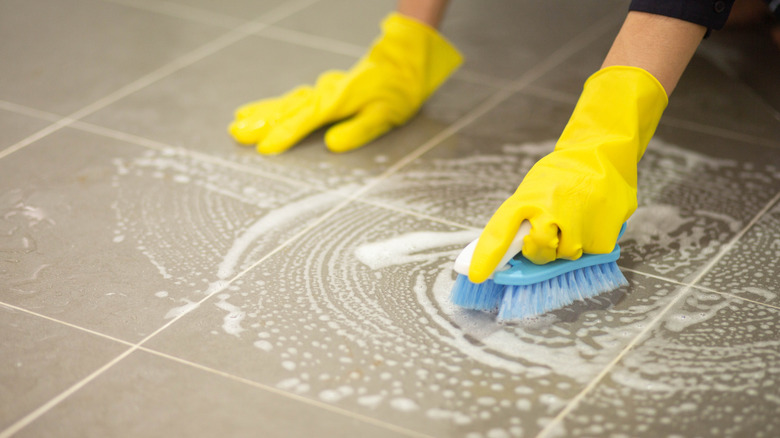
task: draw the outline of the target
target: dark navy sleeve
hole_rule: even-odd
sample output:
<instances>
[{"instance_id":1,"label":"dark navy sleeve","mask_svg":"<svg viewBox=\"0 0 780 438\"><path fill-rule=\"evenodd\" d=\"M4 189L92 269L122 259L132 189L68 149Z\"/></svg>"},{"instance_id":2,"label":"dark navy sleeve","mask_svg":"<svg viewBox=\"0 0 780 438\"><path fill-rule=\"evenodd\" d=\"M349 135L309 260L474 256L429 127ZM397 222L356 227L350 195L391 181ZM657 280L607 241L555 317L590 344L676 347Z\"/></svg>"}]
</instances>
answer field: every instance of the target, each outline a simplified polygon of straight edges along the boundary
<instances>
[{"instance_id":1,"label":"dark navy sleeve","mask_svg":"<svg viewBox=\"0 0 780 438\"><path fill-rule=\"evenodd\" d=\"M721 29L724 25L727 19L734 1L735 0L632 0L629 7L631 11L645 12L679 19L701 25L711 30Z\"/></svg>"}]
</instances>

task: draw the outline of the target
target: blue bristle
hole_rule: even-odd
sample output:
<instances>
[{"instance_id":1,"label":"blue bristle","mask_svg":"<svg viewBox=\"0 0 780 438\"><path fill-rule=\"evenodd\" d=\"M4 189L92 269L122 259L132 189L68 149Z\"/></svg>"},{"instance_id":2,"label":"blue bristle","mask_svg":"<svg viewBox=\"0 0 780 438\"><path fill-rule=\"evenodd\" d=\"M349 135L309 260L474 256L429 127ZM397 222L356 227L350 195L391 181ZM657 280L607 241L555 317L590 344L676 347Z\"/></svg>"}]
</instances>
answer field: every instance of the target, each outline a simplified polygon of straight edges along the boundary
<instances>
[{"instance_id":1,"label":"blue bristle","mask_svg":"<svg viewBox=\"0 0 780 438\"><path fill-rule=\"evenodd\" d=\"M504 322L521 319L542 314L571 304L577 300L583 300L628 284L625 278L615 262L612 262L578 269L531 285L510 285L505 287L503 298L500 302L497 319Z\"/></svg>"},{"instance_id":2,"label":"blue bristle","mask_svg":"<svg viewBox=\"0 0 780 438\"><path fill-rule=\"evenodd\" d=\"M450 298L453 303L459 306L469 309L488 311L495 311L498 307L503 296L505 287L497 284L491 280L478 284L471 282L466 275L459 274L456 279Z\"/></svg>"}]
</instances>

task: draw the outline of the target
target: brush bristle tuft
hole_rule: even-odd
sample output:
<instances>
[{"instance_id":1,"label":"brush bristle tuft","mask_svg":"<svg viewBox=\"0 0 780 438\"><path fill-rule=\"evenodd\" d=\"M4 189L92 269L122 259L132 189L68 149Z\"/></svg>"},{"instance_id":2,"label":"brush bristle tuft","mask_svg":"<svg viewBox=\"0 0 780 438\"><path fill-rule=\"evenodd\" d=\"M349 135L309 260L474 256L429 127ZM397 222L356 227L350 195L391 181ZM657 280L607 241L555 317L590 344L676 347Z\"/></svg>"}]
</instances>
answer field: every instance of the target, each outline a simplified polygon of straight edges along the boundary
<instances>
[{"instance_id":1,"label":"brush bristle tuft","mask_svg":"<svg viewBox=\"0 0 780 438\"><path fill-rule=\"evenodd\" d=\"M499 309L497 319L504 322L535 316L570 305L577 300L584 300L629 284L615 262L580 269L569 272L539 283L523 286L506 286Z\"/></svg>"},{"instance_id":2,"label":"brush bristle tuft","mask_svg":"<svg viewBox=\"0 0 780 438\"><path fill-rule=\"evenodd\" d=\"M496 284L493 280L489 279L482 283L477 284L470 281L466 275L459 274L453 287L450 299L456 305L469 309L488 311L496 311L498 308L505 290L505 286Z\"/></svg>"}]
</instances>

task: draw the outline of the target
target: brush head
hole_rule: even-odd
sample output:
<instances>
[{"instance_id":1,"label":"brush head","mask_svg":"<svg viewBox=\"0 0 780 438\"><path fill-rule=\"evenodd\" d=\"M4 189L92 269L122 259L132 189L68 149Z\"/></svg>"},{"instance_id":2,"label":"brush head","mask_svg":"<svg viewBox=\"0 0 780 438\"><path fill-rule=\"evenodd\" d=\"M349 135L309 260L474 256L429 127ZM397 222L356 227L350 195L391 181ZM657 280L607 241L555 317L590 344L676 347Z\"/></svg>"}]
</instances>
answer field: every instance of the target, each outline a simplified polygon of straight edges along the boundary
<instances>
[{"instance_id":1,"label":"brush head","mask_svg":"<svg viewBox=\"0 0 780 438\"><path fill-rule=\"evenodd\" d=\"M544 265L536 265L527 260L519 251L520 247L512 249L517 251L515 256L509 260L509 267L495 272L492 278L478 284L471 282L468 278L468 270L476 242L475 240L459 256L456 265L457 278L450 297L452 303L465 308L493 312L498 310L498 320L503 322L521 319L537 315L566 306L577 300L583 300L628 284L616 263L620 255L620 247L616 244L612 252L605 254L585 254L577 260L557 260ZM623 224L620 235L624 233L627 224Z\"/></svg>"},{"instance_id":2,"label":"brush head","mask_svg":"<svg viewBox=\"0 0 780 438\"><path fill-rule=\"evenodd\" d=\"M534 264L521 253L517 253L509 262L509 269L499 271L494 274L493 278L496 283L515 286L537 284L579 269L616 262L620 256L620 247L616 244L611 252L603 254L584 254L576 260L558 259L546 264L540 265ZM620 237L625 232L626 226L625 223L620 231Z\"/></svg>"},{"instance_id":3,"label":"brush head","mask_svg":"<svg viewBox=\"0 0 780 438\"><path fill-rule=\"evenodd\" d=\"M593 265L571 271L537 283L521 285L507 285L504 292L498 311L497 321L504 322L519 320L538 315L567 306L577 300L584 300L629 284L615 262L610 262L605 264Z\"/></svg>"}]
</instances>

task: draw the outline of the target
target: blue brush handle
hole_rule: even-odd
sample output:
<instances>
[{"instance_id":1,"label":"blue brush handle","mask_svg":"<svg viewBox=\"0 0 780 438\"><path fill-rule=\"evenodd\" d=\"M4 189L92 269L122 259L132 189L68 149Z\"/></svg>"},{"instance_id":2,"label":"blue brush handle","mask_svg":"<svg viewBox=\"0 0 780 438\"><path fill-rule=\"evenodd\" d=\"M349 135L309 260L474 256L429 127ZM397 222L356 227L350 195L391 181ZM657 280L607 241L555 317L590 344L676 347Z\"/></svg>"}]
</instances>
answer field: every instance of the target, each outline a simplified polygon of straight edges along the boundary
<instances>
[{"instance_id":1,"label":"blue brush handle","mask_svg":"<svg viewBox=\"0 0 780 438\"><path fill-rule=\"evenodd\" d=\"M495 283L503 285L529 285L541 282L565 273L592 266L615 262L620 258L620 247L616 244L612 252L605 254L584 254L576 260L559 259L543 265L536 265L519 253L508 262L511 266L508 270L496 272L493 279ZM626 229L626 222L621 228L618 239L622 236Z\"/></svg>"}]
</instances>

